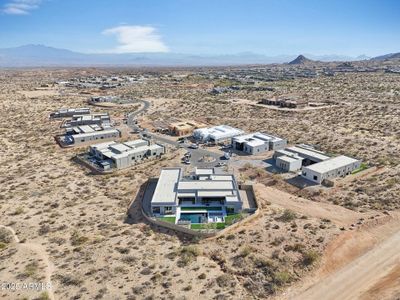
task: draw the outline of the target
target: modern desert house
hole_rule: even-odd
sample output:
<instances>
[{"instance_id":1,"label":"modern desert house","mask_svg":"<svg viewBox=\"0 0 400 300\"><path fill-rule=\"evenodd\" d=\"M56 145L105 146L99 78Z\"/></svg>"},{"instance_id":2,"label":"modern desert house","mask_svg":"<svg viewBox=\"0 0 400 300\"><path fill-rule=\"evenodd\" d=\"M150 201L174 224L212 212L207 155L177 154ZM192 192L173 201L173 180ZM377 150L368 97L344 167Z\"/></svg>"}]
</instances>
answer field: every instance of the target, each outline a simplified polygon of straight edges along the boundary
<instances>
[{"instance_id":1,"label":"modern desert house","mask_svg":"<svg viewBox=\"0 0 400 300\"><path fill-rule=\"evenodd\" d=\"M93 125L86 125L78 126L66 129L66 133L63 135L58 137L58 141L62 147L75 146L84 145L90 143L97 143L103 141L120 138L122 133L117 129L115 129L109 126L100 126L95 124Z\"/></svg>"},{"instance_id":2,"label":"modern desert house","mask_svg":"<svg viewBox=\"0 0 400 300\"><path fill-rule=\"evenodd\" d=\"M205 142L222 143L227 142L231 142L231 139L236 136L240 135L244 133L242 130L226 125L220 125L218 126L211 127L205 128L200 128L193 131L193 138L200 141Z\"/></svg>"},{"instance_id":3,"label":"modern desert house","mask_svg":"<svg viewBox=\"0 0 400 300\"><path fill-rule=\"evenodd\" d=\"M90 109L88 108L62 108L50 114L50 118L62 118L71 117L74 115L85 115L90 114Z\"/></svg>"},{"instance_id":4,"label":"modern desert house","mask_svg":"<svg viewBox=\"0 0 400 300\"><path fill-rule=\"evenodd\" d=\"M350 174L361 166L361 161L353 158L341 155L342 156L333 157L327 160L314 164L302 168L301 176L307 179L316 183L321 184L324 180L328 180L333 179L337 177L343 177Z\"/></svg>"},{"instance_id":5,"label":"modern desert house","mask_svg":"<svg viewBox=\"0 0 400 300\"><path fill-rule=\"evenodd\" d=\"M194 172L188 176L184 176L182 168L164 168L161 171L151 202L151 209L153 216L159 217L168 216L175 216L176 223L187 222L194 224L199 223L224 222L224 217L229 214L239 213L242 209L242 201L238 185L233 175L229 174L216 174L214 169L202 169L196 168Z\"/></svg>"},{"instance_id":6,"label":"modern desert house","mask_svg":"<svg viewBox=\"0 0 400 300\"><path fill-rule=\"evenodd\" d=\"M107 171L113 169L123 169L142 162L149 159L160 158L165 152L165 147L158 144L150 144L150 141L140 139L122 143L112 142L107 142L90 146L89 149L89 161L98 166L100 170Z\"/></svg>"},{"instance_id":7,"label":"modern desert house","mask_svg":"<svg viewBox=\"0 0 400 300\"><path fill-rule=\"evenodd\" d=\"M252 155L261 153L272 150L282 149L287 146L287 141L284 139L264 133L257 132L249 134L237 136L232 138L232 145L233 149L245 152Z\"/></svg>"},{"instance_id":8,"label":"modern desert house","mask_svg":"<svg viewBox=\"0 0 400 300\"><path fill-rule=\"evenodd\" d=\"M184 136L191 135L195 129L202 128L206 126L206 125L192 121L184 121L180 122L176 122L169 124L168 128L170 133L171 134L177 136Z\"/></svg>"},{"instance_id":9,"label":"modern desert house","mask_svg":"<svg viewBox=\"0 0 400 300\"><path fill-rule=\"evenodd\" d=\"M66 128L83 125L92 125L96 124L100 126L106 126L111 125L111 119L108 113L97 113L99 114L83 115L73 115L71 119L64 122L63 123L61 127Z\"/></svg>"},{"instance_id":10,"label":"modern desert house","mask_svg":"<svg viewBox=\"0 0 400 300\"><path fill-rule=\"evenodd\" d=\"M323 152L315 149L313 147L302 144L275 151L274 156L276 166L286 172L295 172L301 170L301 176L306 179L314 182L320 184L326 179L327 180L339 177L343 177L349 174L353 171L361 166L361 161L353 158L342 155L335 157L329 156Z\"/></svg>"},{"instance_id":11,"label":"modern desert house","mask_svg":"<svg viewBox=\"0 0 400 300\"><path fill-rule=\"evenodd\" d=\"M318 150L308 145L300 144L298 145L289 147L275 151L273 157L276 161L276 165L285 171L296 171L301 169L302 167L321 162L330 158L331 157L327 155L323 152Z\"/></svg>"}]
</instances>

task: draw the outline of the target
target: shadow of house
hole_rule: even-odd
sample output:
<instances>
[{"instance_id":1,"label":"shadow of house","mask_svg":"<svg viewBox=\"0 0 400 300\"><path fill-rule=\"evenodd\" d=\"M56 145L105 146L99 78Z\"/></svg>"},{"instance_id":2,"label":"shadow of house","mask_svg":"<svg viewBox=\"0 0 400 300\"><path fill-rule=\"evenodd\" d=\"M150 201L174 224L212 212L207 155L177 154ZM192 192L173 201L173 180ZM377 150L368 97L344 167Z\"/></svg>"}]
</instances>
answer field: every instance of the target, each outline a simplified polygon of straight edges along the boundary
<instances>
[{"instance_id":1,"label":"shadow of house","mask_svg":"<svg viewBox=\"0 0 400 300\"><path fill-rule=\"evenodd\" d=\"M285 181L290 184L294 186L302 189L313 186L318 186L319 184L306 179L303 177L299 175L298 176L287 179Z\"/></svg>"},{"instance_id":2,"label":"shadow of house","mask_svg":"<svg viewBox=\"0 0 400 300\"><path fill-rule=\"evenodd\" d=\"M124 222L126 224L144 224L149 226L156 232L168 235L172 237L176 237L184 244L189 244L194 243L199 241L198 237L183 233L172 230L162 226L157 225L148 221L142 213L150 212L150 205L152 197L154 193L155 187L157 183L157 180L151 178L145 182L141 185L137 194L133 201L129 205L126 216Z\"/></svg>"},{"instance_id":3,"label":"shadow of house","mask_svg":"<svg viewBox=\"0 0 400 300\"><path fill-rule=\"evenodd\" d=\"M233 148L228 148L230 149L223 149L223 152L227 153L231 153L236 155L239 156L245 156L247 157L252 155L243 151L238 150Z\"/></svg>"},{"instance_id":4,"label":"shadow of house","mask_svg":"<svg viewBox=\"0 0 400 300\"><path fill-rule=\"evenodd\" d=\"M267 172L275 174L284 173L283 170L276 166L276 162L272 157L264 160L262 161L269 165L266 169Z\"/></svg>"},{"instance_id":5,"label":"shadow of house","mask_svg":"<svg viewBox=\"0 0 400 300\"><path fill-rule=\"evenodd\" d=\"M150 225L150 224L144 217L142 213L142 200L146 192L148 184L148 180L139 187L139 190L134 199L130 204L127 210L127 214L124 223L129 224L146 224Z\"/></svg>"},{"instance_id":6,"label":"shadow of house","mask_svg":"<svg viewBox=\"0 0 400 300\"><path fill-rule=\"evenodd\" d=\"M69 160L79 166L83 171L87 172L86 175L91 176L99 175L100 173L95 171L91 168L88 168L88 165L83 162L78 156L74 156Z\"/></svg>"}]
</instances>

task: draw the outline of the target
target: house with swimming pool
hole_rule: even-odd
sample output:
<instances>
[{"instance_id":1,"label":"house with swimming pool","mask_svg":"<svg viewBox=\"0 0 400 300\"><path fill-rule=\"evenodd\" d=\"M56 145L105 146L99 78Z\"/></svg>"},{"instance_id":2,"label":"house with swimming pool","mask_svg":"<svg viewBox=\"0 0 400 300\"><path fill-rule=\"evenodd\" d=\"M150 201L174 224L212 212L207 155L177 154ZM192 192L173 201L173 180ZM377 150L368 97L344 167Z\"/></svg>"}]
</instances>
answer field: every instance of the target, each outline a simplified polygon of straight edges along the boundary
<instances>
[{"instance_id":1,"label":"house with swimming pool","mask_svg":"<svg viewBox=\"0 0 400 300\"><path fill-rule=\"evenodd\" d=\"M216 223L224 223L226 216L241 213L243 204L237 183L233 174L216 174L214 168L196 168L193 173L185 176L181 168L164 168L161 171L151 202L151 211L153 216L159 218L170 218L175 224L193 224Z\"/></svg>"}]
</instances>

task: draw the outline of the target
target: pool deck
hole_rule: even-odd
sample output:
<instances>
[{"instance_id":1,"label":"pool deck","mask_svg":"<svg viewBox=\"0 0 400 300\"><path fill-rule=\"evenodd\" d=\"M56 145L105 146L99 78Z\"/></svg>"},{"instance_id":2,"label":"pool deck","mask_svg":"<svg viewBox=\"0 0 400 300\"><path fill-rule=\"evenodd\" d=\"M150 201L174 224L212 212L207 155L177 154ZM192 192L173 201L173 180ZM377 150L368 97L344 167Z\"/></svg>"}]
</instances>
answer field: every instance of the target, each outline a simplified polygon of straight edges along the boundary
<instances>
[{"instance_id":1,"label":"pool deck","mask_svg":"<svg viewBox=\"0 0 400 300\"><path fill-rule=\"evenodd\" d=\"M176 223L181 218L181 214L190 214L192 213L207 214L207 220L209 223L218 222L224 222L224 217L227 215L224 207L222 205L220 210L212 210L208 209L213 207L207 207L201 206L199 207L193 206L191 210L187 210L187 207L185 207L185 210L181 210L180 206L177 208L176 213ZM209 216L209 213L213 213L221 215L220 217L216 216L212 217ZM191 223L194 224L202 224L200 223Z\"/></svg>"}]
</instances>

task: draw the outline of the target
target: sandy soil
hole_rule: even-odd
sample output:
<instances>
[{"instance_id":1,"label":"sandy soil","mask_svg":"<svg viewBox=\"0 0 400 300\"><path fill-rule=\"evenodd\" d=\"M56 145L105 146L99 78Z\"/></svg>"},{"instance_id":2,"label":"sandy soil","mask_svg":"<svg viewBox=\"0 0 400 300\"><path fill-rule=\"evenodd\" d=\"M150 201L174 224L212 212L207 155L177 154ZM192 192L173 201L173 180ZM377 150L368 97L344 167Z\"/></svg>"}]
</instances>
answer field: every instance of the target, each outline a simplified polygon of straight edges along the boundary
<instances>
[{"instance_id":1,"label":"sandy soil","mask_svg":"<svg viewBox=\"0 0 400 300\"><path fill-rule=\"evenodd\" d=\"M349 231L342 234L328 244L321 267L312 276L305 279L301 285L290 289L278 299L372 299L376 297L380 299L389 298L399 293L398 279L398 270L400 259L400 224L399 213L392 216L381 217L369 221L354 231Z\"/></svg>"},{"instance_id":2,"label":"sandy soil","mask_svg":"<svg viewBox=\"0 0 400 300\"><path fill-rule=\"evenodd\" d=\"M268 186L259 186L257 192L261 205L261 212L255 219L215 239L200 242L162 229L149 226L140 215L138 193L147 178L157 176L161 167L180 165L181 152L172 152L161 161L151 161L111 175L96 176L70 159L82 149L59 149L52 137L60 132L59 123L48 121L48 113L61 107L86 107L87 96L79 95L80 90L68 89L56 96L34 90L40 85L77 76L108 74L114 71L93 69L78 70L11 70L0 73L2 82L0 90L0 224L13 229L17 237L0 245L0 281L51 281L53 289L48 294L56 299L255 299L266 299L291 287L283 296L309 295L314 298L320 295L334 297L333 290L341 283L352 282L351 273L359 272L360 289L344 291L338 288L338 295L370 298L379 295L386 298L395 297L397 284L396 252L389 258L384 252L398 251L398 222L387 217L382 211L391 210L389 214L400 207L398 199L400 166L398 156L399 149L398 75L379 73L346 74L328 78L289 80L266 83L281 93L293 91L331 100L350 101L352 105L323 110L291 113L271 110L244 104L227 105L227 98L250 98L255 100L268 96L265 92L250 92L246 90L211 97L207 90L213 82L201 74L185 77L178 83L153 73L145 84L122 87L120 93L152 100L152 108L146 115L148 121L195 118L209 124L225 124L251 131L267 131L288 138L291 143L305 142L322 145L325 151L357 156L369 163L385 167L378 172L346 181L331 193L325 190L302 194L273 176L266 177L265 170L248 170L252 180ZM1 291L1 299L38 298L40 293ZM123 118L130 108L115 108L107 110L117 120ZM126 212L133 198L136 213L128 220ZM373 270L371 259L379 260L388 258ZM21 94L16 91L31 91L43 94ZM94 112L102 112L101 108L94 107ZM329 292L324 283L333 287ZM324 277L321 286L316 282Z\"/></svg>"},{"instance_id":3,"label":"sandy soil","mask_svg":"<svg viewBox=\"0 0 400 300\"><path fill-rule=\"evenodd\" d=\"M261 194L272 203L271 207L283 207L311 217L323 219L329 219L338 226L345 226L356 222L360 218L365 217L365 215L353 211L330 203L322 202L316 202L299 197L277 189L265 186L261 184L257 184L255 187L255 191L259 194Z\"/></svg>"}]
</instances>

